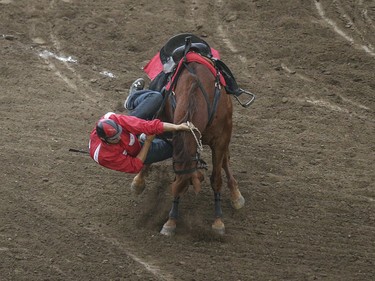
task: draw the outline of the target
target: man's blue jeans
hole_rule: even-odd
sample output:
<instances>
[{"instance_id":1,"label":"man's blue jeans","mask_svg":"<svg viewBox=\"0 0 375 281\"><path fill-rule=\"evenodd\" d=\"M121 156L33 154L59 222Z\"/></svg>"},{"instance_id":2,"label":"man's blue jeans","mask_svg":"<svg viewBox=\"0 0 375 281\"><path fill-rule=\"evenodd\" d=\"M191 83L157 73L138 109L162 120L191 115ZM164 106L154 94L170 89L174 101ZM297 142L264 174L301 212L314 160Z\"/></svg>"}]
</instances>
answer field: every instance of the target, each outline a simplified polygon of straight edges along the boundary
<instances>
[{"instance_id":1,"label":"man's blue jeans","mask_svg":"<svg viewBox=\"0 0 375 281\"><path fill-rule=\"evenodd\" d=\"M139 118L147 120L151 120L159 109L162 103L163 99L162 94L157 91L145 90L141 90L134 93L130 98L129 103L130 108L134 109L130 111L129 115L138 117ZM172 157L173 152L172 145L159 138L155 138L152 143L144 163L149 164L162 161ZM144 144L141 142L142 146Z\"/></svg>"},{"instance_id":2,"label":"man's blue jeans","mask_svg":"<svg viewBox=\"0 0 375 281\"><path fill-rule=\"evenodd\" d=\"M147 120L151 120L157 112L162 104L163 98L162 94L160 92L149 90L141 90L136 92L130 97L128 102L130 107L134 109L130 111L129 115L138 117L139 118Z\"/></svg>"},{"instance_id":3,"label":"man's blue jeans","mask_svg":"<svg viewBox=\"0 0 375 281\"><path fill-rule=\"evenodd\" d=\"M150 149L144 162L145 164L149 164L162 161L172 157L173 155L173 150L172 145L159 138L155 138L152 142Z\"/></svg>"}]
</instances>

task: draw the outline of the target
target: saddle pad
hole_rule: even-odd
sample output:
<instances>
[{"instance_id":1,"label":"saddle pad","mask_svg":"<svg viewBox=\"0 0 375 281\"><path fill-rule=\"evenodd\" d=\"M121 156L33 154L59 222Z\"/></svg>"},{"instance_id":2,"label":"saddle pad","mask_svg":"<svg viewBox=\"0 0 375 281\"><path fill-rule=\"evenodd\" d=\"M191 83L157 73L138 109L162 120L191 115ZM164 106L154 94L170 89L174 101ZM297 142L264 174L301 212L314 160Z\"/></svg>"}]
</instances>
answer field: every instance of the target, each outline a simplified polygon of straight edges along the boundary
<instances>
[{"instance_id":1,"label":"saddle pad","mask_svg":"<svg viewBox=\"0 0 375 281\"><path fill-rule=\"evenodd\" d=\"M144 71L150 79L151 80L152 80L163 70L163 66L160 59L159 52L143 67L143 69Z\"/></svg>"},{"instance_id":2,"label":"saddle pad","mask_svg":"<svg viewBox=\"0 0 375 281\"><path fill-rule=\"evenodd\" d=\"M194 52L191 52L186 55L187 62L197 62L197 63L205 65L211 72L215 77L217 73L216 69L210 61L206 58ZM170 81L166 86L166 90L170 90L171 85L174 80L177 73L178 73L181 66L183 62L181 59ZM224 86L226 86L226 82L223 76L223 75L220 74L219 78L220 80L220 84Z\"/></svg>"},{"instance_id":3,"label":"saddle pad","mask_svg":"<svg viewBox=\"0 0 375 281\"><path fill-rule=\"evenodd\" d=\"M162 70L163 72L163 65L160 58L160 52L158 52L143 68L144 71L151 80L153 80ZM220 56L218 51L213 48L211 48L211 50L212 54L215 59L220 59Z\"/></svg>"}]
</instances>

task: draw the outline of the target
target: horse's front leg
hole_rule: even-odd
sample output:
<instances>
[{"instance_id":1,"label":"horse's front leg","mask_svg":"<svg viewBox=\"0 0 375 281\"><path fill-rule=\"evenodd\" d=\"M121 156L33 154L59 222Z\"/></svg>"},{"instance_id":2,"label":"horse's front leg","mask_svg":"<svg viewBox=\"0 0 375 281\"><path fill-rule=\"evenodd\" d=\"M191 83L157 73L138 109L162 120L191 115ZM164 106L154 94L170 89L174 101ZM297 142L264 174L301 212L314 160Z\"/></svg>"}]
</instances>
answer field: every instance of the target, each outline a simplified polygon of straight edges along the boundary
<instances>
[{"instance_id":1,"label":"horse's front leg","mask_svg":"<svg viewBox=\"0 0 375 281\"><path fill-rule=\"evenodd\" d=\"M145 177L147 176L150 166L150 164L146 165L144 165L143 169L135 176L131 184L131 189L134 194L139 195L143 192L146 186L145 181Z\"/></svg>"},{"instance_id":2,"label":"horse's front leg","mask_svg":"<svg viewBox=\"0 0 375 281\"><path fill-rule=\"evenodd\" d=\"M174 199L173 201L172 208L171 208L169 213L169 217L167 221L163 226L162 231L161 229L160 233L167 236L170 236L174 234L176 228L178 216L178 208L180 197L185 189L185 186L186 188L188 182L188 178L185 176L181 176L177 175L175 180L172 184L172 195Z\"/></svg>"},{"instance_id":3,"label":"horse's front leg","mask_svg":"<svg viewBox=\"0 0 375 281\"><path fill-rule=\"evenodd\" d=\"M179 196L175 196L173 202L172 207L169 213L169 217L168 221L164 224L162 230L159 232L164 235L169 236L173 235L175 232L178 216L178 207L180 198Z\"/></svg>"},{"instance_id":4,"label":"horse's front leg","mask_svg":"<svg viewBox=\"0 0 375 281\"><path fill-rule=\"evenodd\" d=\"M225 226L222 220L222 216L221 199L221 193L219 192L214 192L215 208L215 219L213 224L212 225L212 229L217 233L221 235L223 235L225 232Z\"/></svg>"},{"instance_id":5,"label":"horse's front leg","mask_svg":"<svg viewBox=\"0 0 375 281\"><path fill-rule=\"evenodd\" d=\"M217 153L213 150L212 149L212 153L213 165L212 174L210 178L211 186L214 192L215 208L215 219L213 224L212 225L212 229L217 233L221 235L225 234L225 226L222 220L221 196L222 180L221 175L221 171L222 163L223 159L221 155L217 155Z\"/></svg>"}]
</instances>

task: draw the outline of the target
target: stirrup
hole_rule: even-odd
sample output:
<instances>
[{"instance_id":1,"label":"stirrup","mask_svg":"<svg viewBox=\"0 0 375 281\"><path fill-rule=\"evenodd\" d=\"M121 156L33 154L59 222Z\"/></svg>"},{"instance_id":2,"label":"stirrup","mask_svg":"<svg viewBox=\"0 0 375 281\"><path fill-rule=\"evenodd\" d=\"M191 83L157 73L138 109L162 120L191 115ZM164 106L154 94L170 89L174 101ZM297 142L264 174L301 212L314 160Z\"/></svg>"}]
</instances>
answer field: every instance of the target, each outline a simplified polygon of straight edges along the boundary
<instances>
[{"instance_id":1,"label":"stirrup","mask_svg":"<svg viewBox=\"0 0 375 281\"><path fill-rule=\"evenodd\" d=\"M240 104L242 106L246 108L250 106L255 100L256 95L248 91L246 91L240 88L238 94L234 94L234 96L236 99ZM243 101L238 97L243 94L245 94L249 96L251 97L247 100Z\"/></svg>"}]
</instances>

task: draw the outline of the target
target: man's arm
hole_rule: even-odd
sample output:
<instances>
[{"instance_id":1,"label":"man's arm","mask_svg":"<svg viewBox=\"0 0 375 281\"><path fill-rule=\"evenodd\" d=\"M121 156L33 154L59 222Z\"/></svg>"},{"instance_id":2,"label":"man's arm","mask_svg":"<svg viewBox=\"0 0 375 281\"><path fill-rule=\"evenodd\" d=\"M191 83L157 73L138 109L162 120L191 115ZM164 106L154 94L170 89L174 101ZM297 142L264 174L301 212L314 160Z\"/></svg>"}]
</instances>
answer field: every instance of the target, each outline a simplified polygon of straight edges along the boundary
<instances>
[{"instance_id":1,"label":"man's arm","mask_svg":"<svg viewBox=\"0 0 375 281\"><path fill-rule=\"evenodd\" d=\"M142 161L143 162L144 162L147 156L147 154L151 146L152 142L155 137L155 135L148 135L147 134L146 139L140 151L136 157ZM181 130L190 130L187 124L186 123L178 124L180 125L164 122L163 123L163 128L164 132L176 131Z\"/></svg>"},{"instance_id":2,"label":"man's arm","mask_svg":"<svg viewBox=\"0 0 375 281\"><path fill-rule=\"evenodd\" d=\"M149 150L151 146L152 142L155 137L155 135L148 135L147 134L146 139L140 151L136 157L137 158L141 160L144 164L144 162L147 156Z\"/></svg>"},{"instance_id":3,"label":"man's arm","mask_svg":"<svg viewBox=\"0 0 375 281\"><path fill-rule=\"evenodd\" d=\"M164 122L163 121L163 126L164 132L177 131L181 130L185 131L189 131L190 130L189 126L185 123L179 124L175 124Z\"/></svg>"}]
</instances>

